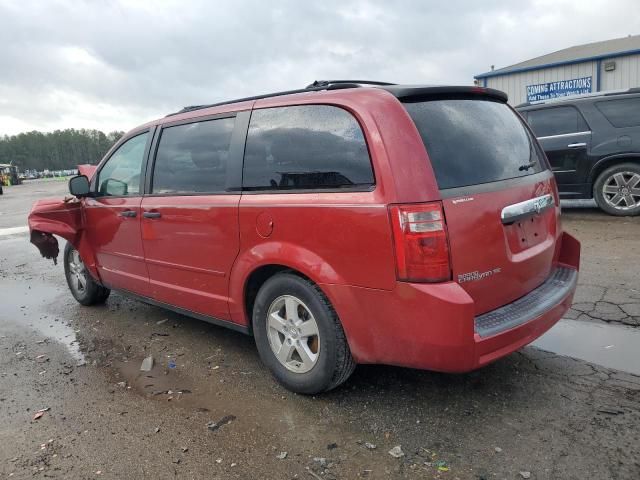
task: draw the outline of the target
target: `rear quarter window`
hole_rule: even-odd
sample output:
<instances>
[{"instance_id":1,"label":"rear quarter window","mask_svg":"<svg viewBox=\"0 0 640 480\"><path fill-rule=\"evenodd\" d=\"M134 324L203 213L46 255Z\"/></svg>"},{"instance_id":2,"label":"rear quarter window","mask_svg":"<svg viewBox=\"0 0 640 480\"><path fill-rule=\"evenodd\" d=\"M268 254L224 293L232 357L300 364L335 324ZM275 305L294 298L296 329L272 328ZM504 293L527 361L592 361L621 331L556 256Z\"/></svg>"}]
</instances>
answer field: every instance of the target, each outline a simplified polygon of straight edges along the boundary
<instances>
[{"instance_id":1,"label":"rear quarter window","mask_svg":"<svg viewBox=\"0 0 640 480\"><path fill-rule=\"evenodd\" d=\"M252 112L246 143L243 173L243 190L302 190L356 188L367 188L374 184L374 176L364 135L357 120L347 111L337 107L325 105L306 105L259 109Z\"/></svg>"},{"instance_id":2,"label":"rear quarter window","mask_svg":"<svg viewBox=\"0 0 640 480\"><path fill-rule=\"evenodd\" d=\"M614 127L619 128L640 126L640 97L636 98L622 99L603 101L594 103L596 107Z\"/></svg>"},{"instance_id":3,"label":"rear quarter window","mask_svg":"<svg viewBox=\"0 0 640 480\"><path fill-rule=\"evenodd\" d=\"M540 172L546 168L543 158L535 141L523 124L521 119L504 103L487 100L469 99L444 99L405 103L405 107L413 120L423 140L433 168L440 189L446 189L488 183L512 178L521 177Z\"/></svg>"}]
</instances>

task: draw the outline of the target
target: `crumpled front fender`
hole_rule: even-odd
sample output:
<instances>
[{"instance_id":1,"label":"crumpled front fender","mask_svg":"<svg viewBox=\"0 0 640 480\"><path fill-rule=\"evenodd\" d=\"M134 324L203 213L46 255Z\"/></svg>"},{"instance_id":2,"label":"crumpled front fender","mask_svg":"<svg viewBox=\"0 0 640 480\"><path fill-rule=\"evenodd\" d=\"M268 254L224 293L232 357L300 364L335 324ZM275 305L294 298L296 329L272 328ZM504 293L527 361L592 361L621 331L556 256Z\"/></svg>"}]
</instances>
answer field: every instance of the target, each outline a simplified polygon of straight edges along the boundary
<instances>
[{"instance_id":1,"label":"crumpled front fender","mask_svg":"<svg viewBox=\"0 0 640 480\"><path fill-rule=\"evenodd\" d=\"M59 254L59 248L57 240L53 235L60 236L69 242L77 249L87 268L94 278L99 278L96 266L95 257L86 237L84 226L83 203L75 198L68 199L44 199L36 202L28 216L28 223L31 234L30 240L38 249L44 258L53 259L55 263Z\"/></svg>"}]
</instances>

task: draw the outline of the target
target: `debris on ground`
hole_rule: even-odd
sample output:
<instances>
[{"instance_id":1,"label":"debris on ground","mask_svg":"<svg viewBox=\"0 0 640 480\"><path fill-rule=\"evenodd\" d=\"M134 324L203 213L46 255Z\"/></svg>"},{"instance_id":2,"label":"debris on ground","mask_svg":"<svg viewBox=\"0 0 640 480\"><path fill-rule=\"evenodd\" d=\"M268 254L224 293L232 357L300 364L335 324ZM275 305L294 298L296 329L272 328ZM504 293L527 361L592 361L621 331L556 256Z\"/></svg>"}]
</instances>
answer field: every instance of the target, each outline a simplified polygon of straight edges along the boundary
<instances>
[{"instance_id":1,"label":"debris on ground","mask_svg":"<svg viewBox=\"0 0 640 480\"><path fill-rule=\"evenodd\" d=\"M50 409L49 407L45 407L45 408L39 410L35 412L34 417L33 415L32 421L33 421L37 420L43 416L45 412L49 411Z\"/></svg>"},{"instance_id":2,"label":"debris on ground","mask_svg":"<svg viewBox=\"0 0 640 480\"><path fill-rule=\"evenodd\" d=\"M400 445L394 447L388 452L392 457L396 458L400 458L404 456L405 455Z\"/></svg>"},{"instance_id":3,"label":"debris on ground","mask_svg":"<svg viewBox=\"0 0 640 480\"><path fill-rule=\"evenodd\" d=\"M319 466L323 468L326 467L327 463L327 462L326 458L322 457L314 457L313 460L315 463L319 464Z\"/></svg>"},{"instance_id":4,"label":"debris on ground","mask_svg":"<svg viewBox=\"0 0 640 480\"><path fill-rule=\"evenodd\" d=\"M117 386L121 388L126 388L127 386L127 385L126 381L122 381L117 383Z\"/></svg>"},{"instance_id":5,"label":"debris on ground","mask_svg":"<svg viewBox=\"0 0 640 480\"><path fill-rule=\"evenodd\" d=\"M446 462L442 460L438 461L433 464L440 472L448 472L449 470L449 468Z\"/></svg>"},{"instance_id":6,"label":"debris on ground","mask_svg":"<svg viewBox=\"0 0 640 480\"><path fill-rule=\"evenodd\" d=\"M527 471L520 471L519 473L522 478L527 479L531 478L531 472Z\"/></svg>"},{"instance_id":7,"label":"debris on ground","mask_svg":"<svg viewBox=\"0 0 640 480\"><path fill-rule=\"evenodd\" d=\"M327 445L327 449L330 450L336 449L338 446L338 444L334 442L335 443L331 443Z\"/></svg>"},{"instance_id":8,"label":"debris on ground","mask_svg":"<svg viewBox=\"0 0 640 480\"><path fill-rule=\"evenodd\" d=\"M613 407L602 407L604 408L600 408L597 410L599 413L603 413L611 415L615 415L624 414L624 411L620 409Z\"/></svg>"},{"instance_id":9,"label":"debris on ground","mask_svg":"<svg viewBox=\"0 0 640 480\"><path fill-rule=\"evenodd\" d=\"M207 423L207 428L211 431L216 431L221 427L225 425L230 423L236 419L236 416L232 415L226 415L218 421L216 422L211 421Z\"/></svg>"},{"instance_id":10,"label":"debris on ground","mask_svg":"<svg viewBox=\"0 0 640 480\"><path fill-rule=\"evenodd\" d=\"M322 480L322 477L321 477L314 472L308 467L306 467L307 472L316 479L318 480Z\"/></svg>"},{"instance_id":11,"label":"debris on ground","mask_svg":"<svg viewBox=\"0 0 640 480\"><path fill-rule=\"evenodd\" d=\"M277 458L281 460L282 460L286 458L289 452L283 451L276 455L276 459Z\"/></svg>"},{"instance_id":12,"label":"debris on ground","mask_svg":"<svg viewBox=\"0 0 640 480\"><path fill-rule=\"evenodd\" d=\"M156 324L157 325L161 325L168 321L168 318L165 318L165 319L157 321Z\"/></svg>"},{"instance_id":13,"label":"debris on ground","mask_svg":"<svg viewBox=\"0 0 640 480\"><path fill-rule=\"evenodd\" d=\"M177 366L175 359L170 359L168 362L168 368L173 369L175 369Z\"/></svg>"},{"instance_id":14,"label":"debris on ground","mask_svg":"<svg viewBox=\"0 0 640 480\"><path fill-rule=\"evenodd\" d=\"M160 428L158 427L157 426L154 430L155 433L159 433L160 432Z\"/></svg>"},{"instance_id":15,"label":"debris on ground","mask_svg":"<svg viewBox=\"0 0 640 480\"><path fill-rule=\"evenodd\" d=\"M154 360L153 356L147 356L142 362L141 367L140 365L140 370L148 372L152 370L154 364Z\"/></svg>"},{"instance_id":16,"label":"debris on ground","mask_svg":"<svg viewBox=\"0 0 640 480\"><path fill-rule=\"evenodd\" d=\"M495 452L500 453L502 452L502 448L498 447L495 447Z\"/></svg>"},{"instance_id":17,"label":"debris on ground","mask_svg":"<svg viewBox=\"0 0 640 480\"><path fill-rule=\"evenodd\" d=\"M364 445L366 448L372 450L377 448L377 445L369 442L365 442Z\"/></svg>"}]
</instances>

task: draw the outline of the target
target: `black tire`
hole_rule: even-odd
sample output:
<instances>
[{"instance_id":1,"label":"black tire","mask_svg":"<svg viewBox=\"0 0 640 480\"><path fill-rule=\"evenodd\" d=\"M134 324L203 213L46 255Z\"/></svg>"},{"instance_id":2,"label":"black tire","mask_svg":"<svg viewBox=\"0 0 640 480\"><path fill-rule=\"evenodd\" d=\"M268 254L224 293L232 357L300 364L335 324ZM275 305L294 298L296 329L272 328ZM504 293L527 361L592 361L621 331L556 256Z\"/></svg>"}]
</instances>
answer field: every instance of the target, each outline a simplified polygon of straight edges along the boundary
<instances>
[{"instance_id":1,"label":"black tire","mask_svg":"<svg viewBox=\"0 0 640 480\"><path fill-rule=\"evenodd\" d=\"M349 348L343 328L335 311L327 298L317 285L293 273L279 273L267 280L260 289L255 300L253 311L253 330L258 351L263 362L269 369L278 382L291 391L302 394L314 394L331 390L346 381L353 372L356 365ZM305 307L312 316L317 326L318 335L315 339L317 356L313 367L302 374L291 370L278 360L271 346L267 325L269 309L285 296L297 299L302 302L303 314Z\"/></svg>"},{"instance_id":2,"label":"black tire","mask_svg":"<svg viewBox=\"0 0 640 480\"><path fill-rule=\"evenodd\" d=\"M612 205L612 201L616 199L615 194L611 193L608 196L604 191L605 185L614 191L619 183L614 176L621 173L623 177L617 177L628 181L634 175L640 176L640 164L632 163L621 163L608 168L599 175L594 184L593 193L597 204L602 210L611 215L622 216L635 216L640 214L640 197L636 196L630 196L632 202L637 203L630 207L625 199L620 200L619 206ZM621 193L625 192L623 185L619 185ZM633 190L640 189L640 183ZM627 189L632 188L628 184ZM629 189L625 191L631 192Z\"/></svg>"},{"instance_id":3,"label":"black tire","mask_svg":"<svg viewBox=\"0 0 640 480\"><path fill-rule=\"evenodd\" d=\"M66 280L70 290L75 299L81 304L87 306L105 303L110 294L110 289L104 287L96 282L91 276L82 263L82 270L78 269L73 260L75 249L70 243L67 243L64 250L64 268ZM78 276L84 278L84 286L80 289L80 283Z\"/></svg>"}]
</instances>

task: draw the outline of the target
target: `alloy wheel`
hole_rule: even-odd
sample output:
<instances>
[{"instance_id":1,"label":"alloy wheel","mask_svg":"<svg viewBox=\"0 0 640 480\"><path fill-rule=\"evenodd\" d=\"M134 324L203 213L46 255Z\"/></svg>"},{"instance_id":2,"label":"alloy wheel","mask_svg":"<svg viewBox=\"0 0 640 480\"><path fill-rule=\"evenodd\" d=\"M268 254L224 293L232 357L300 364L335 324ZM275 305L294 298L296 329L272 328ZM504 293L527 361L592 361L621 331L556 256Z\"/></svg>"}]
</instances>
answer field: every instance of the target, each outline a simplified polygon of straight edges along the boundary
<instances>
[{"instance_id":1,"label":"alloy wheel","mask_svg":"<svg viewBox=\"0 0 640 480\"><path fill-rule=\"evenodd\" d=\"M606 202L614 208L620 210L629 210L640 206L640 174L628 171L622 171L614 174L608 177L605 181L602 188L603 196Z\"/></svg>"},{"instance_id":2,"label":"alloy wheel","mask_svg":"<svg viewBox=\"0 0 640 480\"><path fill-rule=\"evenodd\" d=\"M69 275L70 285L76 294L81 296L86 292L87 286L87 274L85 266L80 257L79 252L75 249L71 251L69 262Z\"/></svg>"},{"instance_id":3,"label":"alloy wheel","mask_svg":"<svg viewBox=\"0 0 640 480\"><path fill-rule=\"evenodd\" d=\"M289 370L296 373L305 373L311 370L317 362L319 356L320 342L318 325L313 315L307 306L297 297L290 295L282 295L274 300L269 308L267 316L267 334L270 346L275 356L282 365Z\"/></svg>"}]
</instances>

